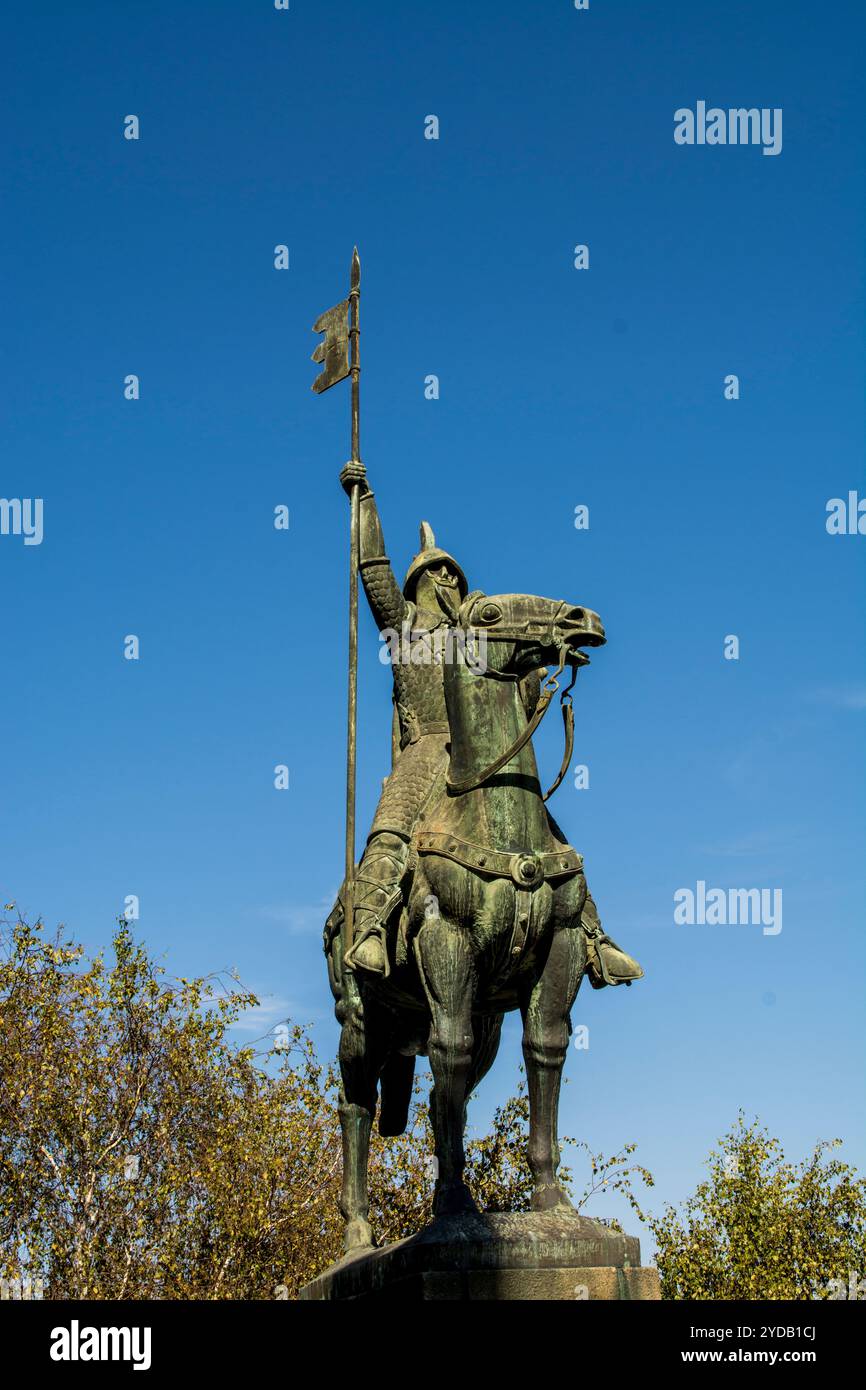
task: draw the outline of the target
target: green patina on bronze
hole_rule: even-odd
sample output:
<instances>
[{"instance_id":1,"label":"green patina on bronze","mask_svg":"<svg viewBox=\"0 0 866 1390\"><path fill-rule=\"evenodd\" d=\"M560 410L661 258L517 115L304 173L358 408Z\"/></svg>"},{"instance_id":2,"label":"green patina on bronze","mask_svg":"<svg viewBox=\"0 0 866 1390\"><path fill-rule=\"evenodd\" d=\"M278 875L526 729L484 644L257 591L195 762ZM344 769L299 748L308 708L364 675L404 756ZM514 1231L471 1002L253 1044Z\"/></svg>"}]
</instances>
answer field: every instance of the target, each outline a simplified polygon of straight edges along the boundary
<instances>
[{"instance_id":1,"label":"green patina on bronze","mask_svg":"<svg viewBox=\"0 0 866 1390\"><path fill-rule=\"evenodd\" d=\"M495 1058L504 1013L520 1008L531 1114L529 1156L535 1181L534 1210L570 1204L558 1181L557 1098L569 1034L569 1014L585 971L597 987L638 979L641 969L602 933L579 855L568 843L544 804L532 742L526 735L568 671L587 663L586 650L606 641L599 616L582 606L532 595L468 593L463 571L422 525L422 546L401 586L385 554L379 513L362 464L349 463L340 475L346 490L360 490L360 574L375 621L392 643L395 715L394 759L354 881L353 946L344 951L342 894L328 920L324 941L342 1034L340 1049L344 1159L343 1209L347 1251L373 1243L367 1218L366 1163L370 1131L379 1098L379 1131L402 1133L408 1114L415 1055L428 1054L434 1079L431 1107L438 1165L434 1210L440 1216L475 1210L463 1178L465 1102Z\"/></svg>"},{"instance_id":2,"label":"green patina on bronze","mask_svg":"<svg viewBox=\"0 0 866 1390\"><path fill-rule=\"evenodd\" d=\"M558 692L563 700L566 754L551 793L564 777L572 742L571 689L578 670L606 640L599 615L577 603L524 594L488 595L470 588L463 569L422 522L420 549L400 585L386 554L380 517L358 449L358 301L361 269L353 256L350 298L315 325L327 337L315 359L326 364L317 391L352 374L352 458L340 475L351 505L349 744L345 882L325 927L324 942L340 1033L343 1209L347 1252L373 1246L366 1193L369 1138L377 1108L380 1134L399 1135L407 1123L416 1055L427 1055L433 1076L431 1113L438 1167L434 1203L436 1217L456 1217L477 1210L463 1177L466 1100L495 1060L504 1013L520 1009L530 1109L529 1161L534 1180L533 1211L571 1208L569 1196L558 1183L558 1096L570 1029L569 1014L585 973L596 989L640 979L642 968L604 934L585 879L582 858L568 843L544 803L531 736ZM354 864L354 779L358 573L376 623L391 647L394 709L391 773L385 782L360 863Z\"/></svg>"}]
</instances>

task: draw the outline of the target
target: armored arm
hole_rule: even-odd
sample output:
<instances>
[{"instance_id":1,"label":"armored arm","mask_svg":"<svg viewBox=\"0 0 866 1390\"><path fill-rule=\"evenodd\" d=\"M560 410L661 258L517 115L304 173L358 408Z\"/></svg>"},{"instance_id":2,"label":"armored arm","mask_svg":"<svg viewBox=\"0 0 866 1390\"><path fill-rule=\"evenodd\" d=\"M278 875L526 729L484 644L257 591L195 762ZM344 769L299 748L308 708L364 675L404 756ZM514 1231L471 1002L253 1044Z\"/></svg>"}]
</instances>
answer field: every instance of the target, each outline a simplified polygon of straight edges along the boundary
<instances>
[{"instance_id":1,"label":"armored arm","mask_svg":"<svg viewBox=\"0 0 866 1390\"><path fill-rule=\"evenodd\" d=\"M341 483L348 492L355 481L360 485L359 516L359 562L360 574L372 613L379 629L392 629L397 632L408 611L408 607L384 548L384 540L375 498L366 481L366 471L361 463L347 463L341 473Z\"/></svg>"}]
</instances>

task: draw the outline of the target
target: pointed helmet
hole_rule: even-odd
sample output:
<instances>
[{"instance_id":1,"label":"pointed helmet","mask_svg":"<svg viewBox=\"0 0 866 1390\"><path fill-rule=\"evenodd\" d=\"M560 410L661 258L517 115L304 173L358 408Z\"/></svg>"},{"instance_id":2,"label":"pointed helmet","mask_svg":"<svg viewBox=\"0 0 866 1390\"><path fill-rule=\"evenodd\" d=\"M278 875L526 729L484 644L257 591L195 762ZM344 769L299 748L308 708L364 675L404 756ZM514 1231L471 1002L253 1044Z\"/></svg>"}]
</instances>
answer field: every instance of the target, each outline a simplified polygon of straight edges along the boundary
<instances>
[{"instance_id":1,"label":"pointed helmet","mask_svg":"<svg viewBox=\"0 0 866 1390\"><path fill-rule=\"evenodd\" d=\"M433 530L426 521L422 521L420 528L420 542L421 548L414 558L407 572L403 587L403 594L409 600L413 599L418 578L423 571L432 566L446 562L456 571L461 598L466 597L468 585L462 568L450 553L436 546Z\"/></svg>"}]
</instances>

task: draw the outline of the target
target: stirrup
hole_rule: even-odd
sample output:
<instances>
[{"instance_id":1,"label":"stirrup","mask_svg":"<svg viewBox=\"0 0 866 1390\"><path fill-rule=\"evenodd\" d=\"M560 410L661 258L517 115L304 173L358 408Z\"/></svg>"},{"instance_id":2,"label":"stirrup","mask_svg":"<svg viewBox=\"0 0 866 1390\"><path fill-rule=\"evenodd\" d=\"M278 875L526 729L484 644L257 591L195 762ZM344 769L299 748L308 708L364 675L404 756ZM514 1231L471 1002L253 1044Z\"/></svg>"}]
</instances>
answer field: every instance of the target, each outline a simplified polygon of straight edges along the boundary
<instances>
[{"instance_id":1,"label":"stirrup","mask_svg":"<svg viewBox=\"0 0 866 1390\"><path fill-rule=\"evenodd\" d=\"M630 986L633 981L644 977L644 972L639 963L635 960L602 931L590 932L584 928L588 950L587 969L592 987L596 989L624 984Z\"/></svg>"},{"instance_id":2,"label":"stirrup","mask_svg":"<svg viewBox=\"0 0 866 1390\"><path fill-rule=\"evenodd\" d=\"M388 956L386 932L380 923L375 923L367 927L362 932L353 942L352 946L344 957L344 967L350 970L360 970L387 978L390 972L390 964ZM383 961L383 966L381 970L376 970L356 958L356 951L373 937L378 938L381 946Z\"/></svg>"},{"instance_id":3,"label":"stirrup","mask_svg":"<svg viewBox=\"0 0 866 1390\"><path fill-rule=\"evenodd\" d=\"M402 891L396 887L376 911L363 905L356 911L356 921L358 910L369 914L368 920L362 927L358 936L353 939L353 944L344 959L344 966L351 970L357 968L388 977L390 973L390 963L388 949L387 923L395 908L402 900ZM377 937L381 945L384 963L383 972L372 971L354 958L357 950L371 936Z\"/></svg>"}]
</instances>

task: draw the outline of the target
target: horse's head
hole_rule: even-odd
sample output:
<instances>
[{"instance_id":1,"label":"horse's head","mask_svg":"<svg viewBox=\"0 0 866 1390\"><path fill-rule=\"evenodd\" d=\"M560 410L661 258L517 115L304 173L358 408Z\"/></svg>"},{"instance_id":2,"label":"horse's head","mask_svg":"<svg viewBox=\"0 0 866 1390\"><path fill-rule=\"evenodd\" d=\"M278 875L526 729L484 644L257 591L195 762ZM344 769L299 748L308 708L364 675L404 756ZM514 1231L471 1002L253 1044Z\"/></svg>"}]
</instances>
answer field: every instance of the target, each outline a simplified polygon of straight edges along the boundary
<instances>
[{"instance_id":1,"label":"horse's head","mask_svg":"<svg viewBox=\"0 0 866 1390\"><path fill-rule=\"evenodd\" d=\"M522 675L545 665L565 663L575 666L588 664L584 648L601 646L606 640L604 628L598 615L592 610L563 601L525 594L488 595L476 590L467 596L460 608L458 626L473 638L473 656L479 668Z\"/></svg>"}]
</instances>

